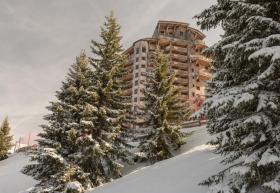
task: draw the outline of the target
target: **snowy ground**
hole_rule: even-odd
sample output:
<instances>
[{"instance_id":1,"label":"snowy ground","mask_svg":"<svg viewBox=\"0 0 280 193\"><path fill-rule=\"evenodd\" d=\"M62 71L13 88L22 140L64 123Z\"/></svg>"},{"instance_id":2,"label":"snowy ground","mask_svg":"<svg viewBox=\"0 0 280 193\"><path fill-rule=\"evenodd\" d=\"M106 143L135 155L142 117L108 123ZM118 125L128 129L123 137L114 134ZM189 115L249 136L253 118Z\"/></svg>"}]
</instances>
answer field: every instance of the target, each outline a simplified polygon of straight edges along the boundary
<instances>
[{"instance_id":1,"label":"snowy ground","mask_svg":"<svg viewBox=\"0 0 280 193\"><path fill-rule=\"evenodd\" d=\"M205 144L209 138L209 137L204 126L200 127L197 127L190 129L185 129L185 131L193 131L193 134L188 138L188 142L182 149L179 155L171 159L163 161L154 165L142 168L134 171L124 177L90 191L88 193L207 193L207 187L201 186L197 184L211 175L217 173L222 167L219 163L220 157L212 153L212 147ZM0 162L0 193L21 193L28 192L28 189L34 185L35 181L31 178L20 173L21 168L28 163L28 158L23 154L16 154L5 160Z\"/></svg>"},{"instance_id":2,"label":"snowy ground","mask_svg":"<svg viewBox=\"0 0 280 193\"><path fill-rule=\"evenodd\" d=\"M15 154L13 155L9 158L0 162L0 193L24 193L29 191L27 191L30 187L34 186L35 182L32 178L25 175L20 172L23 166L27 164L29 158L25 155L22 153L18 153L20 154Z\"/></svg>"},{"instance_id":3,"label":"snowy ground","mask_svg":"<svg viewBox=\"0 0 280 193\"><path fill-rule=\"evenodd\" d=\"M171 159L163 161L154 165L137 170L113 182L97 188L88 193L207 193L207 187L203 186L198 186L198 183L220 170L222 166L219 163L220 157L212 153L212 147L204 144L209 138L207 133L205 127L197 127L192 129L187 129L194 131L192 136L188 140L188 144L186 144L182 150L181 154Z\"/></svg>"}]
</instances>

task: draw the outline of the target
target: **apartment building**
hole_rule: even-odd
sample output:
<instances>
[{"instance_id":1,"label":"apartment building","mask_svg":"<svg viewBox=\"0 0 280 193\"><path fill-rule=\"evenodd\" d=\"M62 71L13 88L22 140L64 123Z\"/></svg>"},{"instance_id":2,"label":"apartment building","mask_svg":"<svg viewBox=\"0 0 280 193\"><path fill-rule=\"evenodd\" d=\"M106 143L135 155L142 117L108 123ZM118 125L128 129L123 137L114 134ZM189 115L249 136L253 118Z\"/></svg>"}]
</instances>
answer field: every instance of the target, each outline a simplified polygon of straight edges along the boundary
<instances>
[{"instance_id":1,"label":"apartment building","mask_svg":"<svg viewBox=\"0 0 280 193\"><path fill-rule=\"evenodd\" d=\"M145 72L152 69L151 58L152 53L158 48L168 56L170 65L169 67L171 72L175 73L176 77L174 84L180 88L181 92L181 97L194 111L199 109L205 99L205 83L211 76L209 70L209 66L211 59L207 58L202 55L202 50L207 47L204 42L205 35L198 30L191 27L187 23L172 21L159 21L151 38L145 38L138 40L129 48L124 52L128 57L128 61L126 65L127 70L129 73L124 78L129 83L125 94L131 97L133 112L144 107L144 95L142 91L145 89ZM143 120L142 118L138 118L138 122L140 125Z\"/></svg>"}]
</instances>

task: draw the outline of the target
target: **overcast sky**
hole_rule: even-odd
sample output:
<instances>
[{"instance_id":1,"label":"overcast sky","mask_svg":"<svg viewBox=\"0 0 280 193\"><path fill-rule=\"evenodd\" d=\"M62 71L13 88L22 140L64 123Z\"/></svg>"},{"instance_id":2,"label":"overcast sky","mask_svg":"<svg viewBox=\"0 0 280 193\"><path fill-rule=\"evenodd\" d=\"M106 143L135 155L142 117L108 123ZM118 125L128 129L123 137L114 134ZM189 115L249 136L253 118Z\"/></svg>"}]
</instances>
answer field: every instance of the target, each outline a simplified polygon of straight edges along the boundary
<instances>
[{"instance_id":1,"label":"overcast sky","mask_svg":"<svg viewBox=\"0 0 280 193\"><path fill-rule=\"evenodd\" d=\"M45 108L50 101L54 99L54 92L58 90L65 75L67 70L81 50L89 48L91 39L97 39L100 27L104 21L104 16L109 14L110 10L114 10L122 29L123 42L124 48L128 47L139 38L150 37L158 20L172 20L190 23L191 27L196 27L195 21L192 17L215 2L215 0L0 0L0 120L2 121L5 116L9 116L13 134L15 138L26 135L30 132L36 132L40 131L39 125L43 122L42 118L47 112ZM209 46L219 40L222 31L218 29L213 31L203 32L207 35L206 42Z\"/></svg>"}]
</instances>

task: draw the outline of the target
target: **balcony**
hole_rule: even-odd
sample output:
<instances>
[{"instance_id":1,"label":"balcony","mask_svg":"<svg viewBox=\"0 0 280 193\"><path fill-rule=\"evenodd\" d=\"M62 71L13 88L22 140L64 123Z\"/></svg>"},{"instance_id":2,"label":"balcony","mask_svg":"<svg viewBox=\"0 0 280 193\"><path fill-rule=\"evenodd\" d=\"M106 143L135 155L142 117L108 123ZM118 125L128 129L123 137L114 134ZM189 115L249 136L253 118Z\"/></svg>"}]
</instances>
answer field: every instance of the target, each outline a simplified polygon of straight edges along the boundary
<instances>
[{"instance_id":1,"label":"balcony","mask_svg":"<svg viewBox=\"0 0 280 193\"><path fill-rule=\"evenodd\" d=\"M200 63L198 64L208 64L213 61L211 59L206 57L202 55L194 54L196 55L190 55L192 61L196 61Z\"/></svg>"},{"instance_id":2,"label":"balcony","mask_svg":"<svg viewBox=\"0 0 280 193\"><path fill-rule=\"evenodd\" d=\"M177 62L172 62L171 65L172 69L180 69L185 71L189 70L188 69L187 63Z\"/></svg>"},{"instance_id":3,"label":"balcony","mask_svg":"<svg viewBox=\"0 0 280 193\"><path fill-rule=\"evenodd\" d=\"M179 70L180 71L177 71L176 75L183 78L187 78L188 76L188 72Z\"/></svg>"},{"instance_id":4,"label":"balcony","mask_svg":"<svg viewBox=\"0 0 280 193\"><path fill-rule=\"evenodd\" d=\"M156 44L151 44L150 42L149 46L149 50L152 51L156 50L157 46Z\"/></svg>"},{"instance_id":5,"label":"balcony","mask_svg":"<svg viewBox=\"0 0 280 193\"><path fill-rule=\"evenodd\" d=\"M203 69L199 69L199 75L202 79L206 79L206 80L211 78L211 73L207 70Z\"/></svg>"},{"instance_id":6,"label":"balcony","mask_svg":"<svg viewBox=\"0 0 280 193\"><path fill-rule=\"evenodd\" d=\"M123 89L127 90L132 88L133 86L133 84L131 80L130 82L126 82L123 88Z\"/></svg>"},{"instance_id":7,"label":"balcony","mask_svg":"<svg viewBox=\"0 0 280 193\"><path fill-rule=\"evenodd\" d=\"M177 54L170 54L170 57L180 61L182 62L186 62L188 60L188 56Z\"/></svg>"},{"instance_id":8,"label":"balcony","mask_svg":"<svg viewBox=\"0 0 280 193\"><path fill-rule=\"evenodd\" d=\"M127 61L124 66L125 67L127 67L133 65L134 61L132 57L128 59L127 60Z\"/></svg>"},{"instance_id":9,"label":"balcony","mask_svg":"<svg viewBox=\"0 0 280 193\"><path fill-rule=\"evenodd\" d=\"M171 74L175 74L177 76L175 77L187 78L188 76L188 72L186 71L178 70L170 69Z\"/></svg>"},{"instance_id":10,"label":"balcony","mask_svg":"<svg viewBox=\"0 0 280 193\"><path fill-rule=\"evenodd\" d=\"M184 88L185 89L180 89L180 92L185 95L188 95L189 94L189 90Z\"/></svg>"},{"instance_id":11,"label":"balcony","mask_svg":"<svg viewBox=\"0 0 280 193\"><path fill-rule=\"evenodd\" d=\"M123 79L126 81L128 81L132 80L133 76L133 74L131 73L127 75L125 75Z\"/></svg>"},{"instance_id":12,"label":"balcony","mask_svg":"<svg viewBox=\"0 0 280 193\"><path fill-rule=\"evenodd\" d=\"M132 94L132 89L128 89L124 91L124 96L131 96Z\"/></svg>"},{"instance_id":13,"label":"balcony","mask_svg":"<svg viewBox=\"0 0 280 193\"><path fill-rule=\"evenodd\" d=\"M188 85L188 79L182 78L180 78L176 77L174 83L174 84L183 85Z\"/></svg>"},{"instance_id":14,"label":"balcony","mask_svg":"<svg viewBox=\"0 0 280 193\"><path fill-rule=\"evenodd\" d=\"M195 44L196 48L203 48L207 47L204 41L202 40L195 40Z\"/></svg>"},{"instance_id":15,"label":"balcony","mask_svg":"<svg viewBox=\"0 0 280 193\"><path fill-rule=\"evenodd\" d=\"M186 48L175 46L167 46L166 49L166 51L175 51L179 53L187 53L188 51L188 49Z\"/></svg>"}]
</instances>

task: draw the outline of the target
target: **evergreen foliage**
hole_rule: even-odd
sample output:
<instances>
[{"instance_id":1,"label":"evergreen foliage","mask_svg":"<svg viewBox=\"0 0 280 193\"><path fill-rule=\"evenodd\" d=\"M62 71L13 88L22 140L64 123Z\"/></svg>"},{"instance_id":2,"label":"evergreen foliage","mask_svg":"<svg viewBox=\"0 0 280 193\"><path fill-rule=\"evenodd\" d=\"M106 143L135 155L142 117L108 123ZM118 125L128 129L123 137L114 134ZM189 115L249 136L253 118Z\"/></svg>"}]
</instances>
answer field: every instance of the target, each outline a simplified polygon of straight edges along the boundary
<instances>
[{"instance_id":1,"label":"evergreen foliage","mask_svg":"<svg viewBox=\"0 0 280 193\"><path fill-rule=\"evenodd\" d=\"M213 69L214 75L209 84L209 95L202 110L206 112L209 119L208 126L208 131L215 138L209 142L216 146L216 152L222 155L223 159L222 163L226 165L226 169L206 180L203 184L210 186L210 192L217 193L245 193L254 188L259 187L265 191L279 193L280 189L280 71L280 2L275 0L218 0L216 4L207 9L197 16L198 22L202 29L213 29L220 25L225 32L221 41L207 49L205 53L213 56Z\"/></svg>"},{"instance_id":2,"label":"evergreen foliage","mask_svg":"<svg viewBox=\"0 0 280 193\"><path fill-rule=\"evenodd\" d=\"M120 43L121 38L119 34L120 28L112 13L111 16L107 17L104 25L101 29L101 34L102 44L92 40L92 49L94 56L88 60L85 54L81 53L76 62L72 67L60 91L57 92L57 101L52 103L48 108L52 113L44 118L48 123L48 125L43 125L44 132L40 134L39 149L33 152L32 160L36 162L27 166L23 169L23 173L33 176L39 182L32 192L55 192L80 193L90 188L98 186L121 176L122 165L119 163L122 161L128 161L129 151L126 149L130 146L127 141L128 137L126 123L130 120L127 115L130 108L130 104L127 98L123 95L123 91L126 86L122 80L122 76L126 73L124 69L125 58L122 55L122 51Z\"/></svg>"},{"instance_id":3,"label":"evergreen foliage","mask_svg":"<svg viewBox=\"0 0 280 193\"><path fill-rule=\"evenodd\" d=\"M7 158L8 157L8 153L9 151L12 147L12 140L13 138L11 134L10 136L10 127L9 122L7 117L6 117L3 122L0 128L0 161Z\"/></svg>"},{"instance_id":4,"label":"evergreen foliage","mask_svg":"<svg viewBox=\"0 0 280 193\"><path fill-rule=\"evenodd\" d=\"M174 74L170 75L167 57L159 51L155 51L152 61L153 67L152 71L147 73L146 77L147 79L145 94L145 108L144 112L146 115L146 128L144 129L144 133L141 137L140 150L146 159L153 163L173 157L173 151L179 149L182 144L184 144L184 134L180 130L182 121L185 120L188 110L180 98L180 94L179 89L174 86L173 83L175 78Z\"/></svg>"},{"instance_id":5,"label":"evergreen foliage","mask_svg":"<svg viewBox=\"0 0 280 193\"><path fill-rule=\"evenodd\" d=\"M82 160L86 157L89 150L94 149L95 141L93 141L90 134L94 127L96 107L93 106L95 98L95 94L92 90L92 85L91 81L92 71L89 66L86 55L82 52L71 67L67 76L60 90L56 92L57 101L52 102L48 108L51 113L43 118L49 123L42 126L43 132L38 135L42 138L39 141L39 148L33 152L31 160L35 162L26 166L23 170L23 173L32 176L39 181L35 188L31 192L49 193L60 192L74 193L73 184L76 184L82 192L86 189L93 186L92 178L94 178L92 174L85 170ZM92 142L85 147L81 145L89 141Z\"/></svg>"},{"instance_id":6,"label":"evergreen foliage","mask_svg":"<svg viewBox=\"0 0 280 193\"><path fill-rule=\"evenodd\" d=\"M98 134L106 137L105 141L109 140L112 141L112 149L115 159L120 159L124 161L130 161L127 159L130 154L127 148L133 147L127 143L130 133L129 124L133 123L133 118L129 112L131 108L130 97L124 96L124 91L128 85L122 78L128 73L125 68L126 60L125 56L122 53L123 50L121 45L120 26L115 19L113 12L111 12L110 16L106 17L106 20L104 24L101 28L101 42L99 42L92 40L92 49L93 57L90 58L90 62L94 68L93 81L98 98L96 104L98 109L97 114L97 118L95 126L97 127L99 132ZM121 175L119 166L113 162L109 165L111 165L112 176L116 177Z\"/></svg>"}]
</instances>

